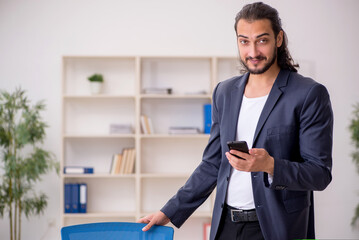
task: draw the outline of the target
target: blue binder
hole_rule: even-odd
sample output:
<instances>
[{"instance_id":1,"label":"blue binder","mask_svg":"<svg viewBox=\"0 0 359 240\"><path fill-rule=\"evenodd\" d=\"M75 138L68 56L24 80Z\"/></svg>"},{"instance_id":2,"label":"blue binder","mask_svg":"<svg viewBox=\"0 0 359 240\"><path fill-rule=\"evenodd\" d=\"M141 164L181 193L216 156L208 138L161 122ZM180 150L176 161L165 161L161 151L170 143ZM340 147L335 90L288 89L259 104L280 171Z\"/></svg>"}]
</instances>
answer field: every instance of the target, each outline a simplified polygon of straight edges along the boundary
<instances>
[{"instance_id":1,"label":"blue binder","mask_svg":"<svg viewBox=\"0 0 359 240\"><path fill-rule=\"evenodd\" d=\"M71 213L71 193L72 187L71 189L71 184L67 183L64 186L64 212L67 213Z\"/></svg>"},{"instance_id":2,"label":"blue binder","mask_svg":"<svg viewBox=\"0 0 359 240\"><path fill-rule=\"evenodd\" d=\"M72 204L71 212L74 213L79 213L79 186L81 185L77 184L71 184L71 206Z\"/></svg>"},{"instance_id":3,"label":"blue binder","mask_svg":"<svg viewBox=\"0 0 359 240\"><path fill-rule=\"evenodd\" d=\"M205 134L209 134L211 129L212 121L211 116L212 118L212 112L211 114L212 109L212 105L210 104L205 104L203 110L204 108L204 132Z\"/></svg>"},{"instance_id":4,"label":"blue binder","mask_svg":"<svg viewBox=\"0 0 359 240\"><path fill-rule=\"evenodd\" d=\"M64 167L63 172L65 174L93 174L94 172L94 168L92 167L76 167L66 166L68 167Z\"/></svg>"},{"instance_id":5,"label":"blue binder","mask_svg":"<svg viewBox=\"0 0 359 240\"><path fill-rule=\"evenodd\" d=\"M83 183L79 184L79 212L82 213L86 213L87 211L87 184Z\"/></svg>"}]
</instances>

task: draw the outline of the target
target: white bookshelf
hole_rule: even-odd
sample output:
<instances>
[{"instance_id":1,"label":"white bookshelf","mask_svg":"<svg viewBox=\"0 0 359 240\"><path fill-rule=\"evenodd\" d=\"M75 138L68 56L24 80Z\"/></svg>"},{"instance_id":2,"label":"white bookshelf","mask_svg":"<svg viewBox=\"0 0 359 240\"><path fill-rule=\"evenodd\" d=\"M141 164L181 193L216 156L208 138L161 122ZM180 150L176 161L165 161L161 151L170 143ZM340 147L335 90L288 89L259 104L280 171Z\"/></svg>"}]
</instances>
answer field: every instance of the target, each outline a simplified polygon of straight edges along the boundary
<instances>
[{"instance_id":1,"label":"white bookshelf","mask_svg":"<svg viewBox=\"0 0 359 240\"><path fill-rule=\"evenodd\" d=\"M61 217L63 226L88 222L109 221L134 221L161 208L165 203L184 183L201 160L202 154L209 138L209 134L194 134L170 135L167 130L172 126L194 126L203 131L203 105L211 102L211 96L214 86L220 81L239 74L236 57L206 56L202 57L180 56L176 57L154 56L67 56L63 58L62 127L62 145L61 170L65 166L83 166L94 167L95 174L71 175L61 173ZM64 183L86 183L88 187L87 214L64 214ZM214 198L212 196L195 212L181 230L175 230L175 240L188 239L195 232L195 236L201 236L204 223L210 222ZM135 170L132 174L114 175L109 174L113 154L121 153L124 148L136 148ZM95 73L101 73L104 77L104 86L101 94L91 95L87 77ZM134 131L129 134L109 134L109 125L114 123L119 124L130 124ZM155 134L142 134L140 116L145 115L151 118ZM145 88L172 88L172 94L167 95L143 93Z\"/></svg>"}]
</instances>

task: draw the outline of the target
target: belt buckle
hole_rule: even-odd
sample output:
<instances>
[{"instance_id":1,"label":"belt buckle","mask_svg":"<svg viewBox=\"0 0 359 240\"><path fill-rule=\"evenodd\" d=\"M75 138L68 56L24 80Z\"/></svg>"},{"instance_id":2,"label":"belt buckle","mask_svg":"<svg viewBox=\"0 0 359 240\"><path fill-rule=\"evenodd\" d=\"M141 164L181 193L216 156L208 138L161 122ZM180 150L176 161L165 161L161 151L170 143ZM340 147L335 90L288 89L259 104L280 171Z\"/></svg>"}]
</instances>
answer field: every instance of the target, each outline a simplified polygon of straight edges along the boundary
<instances>
[{"instance_id":1,"label":"belt buckle","mask_svg":"<svg viewBox=\"0 0 359 240\"><path fill-rule=\"evenodd\" d=\"M240 222L241 220L240 213L243 213L243 210L237 209L239 210L231 209L231 218L232 222ZM238 215L236 214L234 213L238 213Z\"/></svg>"}]
</instances>

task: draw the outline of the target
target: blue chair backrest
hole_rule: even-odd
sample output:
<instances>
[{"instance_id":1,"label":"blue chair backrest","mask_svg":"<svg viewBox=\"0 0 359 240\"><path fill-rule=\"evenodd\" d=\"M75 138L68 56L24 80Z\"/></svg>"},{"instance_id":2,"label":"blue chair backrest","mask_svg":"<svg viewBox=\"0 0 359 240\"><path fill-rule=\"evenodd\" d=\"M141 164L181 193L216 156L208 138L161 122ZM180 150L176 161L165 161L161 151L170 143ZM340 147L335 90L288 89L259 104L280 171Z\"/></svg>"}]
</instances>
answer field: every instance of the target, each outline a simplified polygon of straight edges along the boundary
<instances>
[{"instance_id":1,"label":"blue chair backrest","mask_svg":"<svg viewBox=\"0 0 359 240\"><path fill-rule=\"evenodd\" d=\"M173 240L174 231L172 227L162 226L153 226L148 232L143 232L142 229L146 224L139 223L119 222L105 222L101 223L93 223L76 225L64 227L61 230L61 234L62 240Z\"/></svg>"}]
</instances>

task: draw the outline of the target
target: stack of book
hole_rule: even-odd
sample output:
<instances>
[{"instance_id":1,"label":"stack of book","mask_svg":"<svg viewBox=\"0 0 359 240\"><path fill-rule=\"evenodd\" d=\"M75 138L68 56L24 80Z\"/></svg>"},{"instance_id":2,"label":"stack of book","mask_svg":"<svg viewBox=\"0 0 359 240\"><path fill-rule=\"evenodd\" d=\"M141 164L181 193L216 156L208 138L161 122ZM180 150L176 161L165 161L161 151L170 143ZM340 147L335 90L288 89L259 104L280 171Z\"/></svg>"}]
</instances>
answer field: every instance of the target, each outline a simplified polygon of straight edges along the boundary
<instances>
[{"instance_id":1,"label":"stack of book","mask_svg":"<svg viewBox=\"0 0 359 240\"><path fill-rule=\"evenodd\" d=\"M172 94L172 88L146 88L142 91L146 94Z\"/></svg>"},{"instance_id":2,"label":"stack of book","mask_svg":"<svg viewBox=\"0 0 359 240\"><path fill-rule=\"evenodd\" d=\"M110 124L110 134L129 134L133 133L133 129L131 125L129 124Z\"/></svg>"},{"instance_id":3,"label":"stack of book","mask_svg":"<svg viewBox=\"0 0 359 240\"><path fill-rule=\"evenodd\" d=\"M152 121L148 116L144 115L142 115L141 118L141 124L142 132L145 134L152 134L154 133L153 124L152 126Z\"/></svg>"},{"instance_id":4,"label":"stack of book","mask_svg":"<svg viewBox=\"0 0 359 240\"><path fill-rule=\"evenodd\" d=\"M169 130L169 134L199 134L200 132L200 130L198 128L194 127L170 127Z\"/></svg>"},{"instance_id":5,"label":"stack of book","mask_svg":"<svg viewBox=\"0 0 359 240\"><path fill-rule=\"evenodd\" d=\"M114 154L112 160L110 170L110 174L129 174L134 173L135 159L135 152L136 152L134 148L127 148L123 150L121 154Z\"/></svg>"},{"instance_id":6,"label":"stack of book","mask_svg":"<svg viewBox=\"0 0 359 240\"><path fill-rule=\"evenodd\" d=\"M85 183L66 183L64 186L64 212L67 213L86 213L87 211L87 184Z\"/></svg>"}]
</instances>

